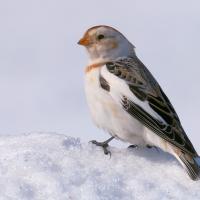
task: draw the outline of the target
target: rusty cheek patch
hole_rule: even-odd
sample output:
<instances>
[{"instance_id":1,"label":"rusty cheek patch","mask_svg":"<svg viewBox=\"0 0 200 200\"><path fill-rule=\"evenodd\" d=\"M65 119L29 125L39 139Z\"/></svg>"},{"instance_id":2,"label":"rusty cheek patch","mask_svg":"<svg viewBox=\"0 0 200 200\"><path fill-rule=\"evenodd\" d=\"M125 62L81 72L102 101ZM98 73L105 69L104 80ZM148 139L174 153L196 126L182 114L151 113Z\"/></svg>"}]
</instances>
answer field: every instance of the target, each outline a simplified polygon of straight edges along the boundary
<instances>
[{"instance_id":1,"label":"rusty cheek patch","mask_svg":"<svg viewBox=\"0 0 200 200\"><path fill-rule=\"evenodd\" d=\"M105 45L107 49L114 49L118 47L118 46L117 42L112 40L113 41L108 40L110 41L105 41L104 44Z\"/></svg>"},{"instance_id":2,"label":"rusty cheek patch","mask_svg":"<svg viewBox=\"0 0 200 200\"><path fill-rule=\"evenodd\" d=\"M118 44L116 42L112 42L111 44L111 48L114 49L118 47Z\"/></svg>"}]
</instances>

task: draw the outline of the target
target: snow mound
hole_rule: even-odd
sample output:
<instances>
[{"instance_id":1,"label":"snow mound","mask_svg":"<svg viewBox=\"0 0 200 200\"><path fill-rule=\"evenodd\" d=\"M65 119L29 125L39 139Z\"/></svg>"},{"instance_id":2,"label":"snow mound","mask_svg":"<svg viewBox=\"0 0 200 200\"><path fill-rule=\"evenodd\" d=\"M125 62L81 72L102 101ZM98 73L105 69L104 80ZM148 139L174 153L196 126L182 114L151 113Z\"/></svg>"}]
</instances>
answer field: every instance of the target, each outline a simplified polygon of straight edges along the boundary
<instances>
[{"instance_id":1,"label":"snow mound","mask_svg":"<svg viewBox=\"0 0 200 200\"><path fill-rule=\"evenodd\" d=\"M102 149L91 144L83 143L78 139L56 134L39 134L34 133L29 135L1 136L0 139L0 200L22 200L26 199L31 200L120 200L143 200L178 199L182 200L193 199L200 199L200 182L194 182L189 179L181 167L174 158L167 154L162 152L158 152L154 149L135 149L131 150L125 149L110 148L112 155L111 157L104 155Z\"/></svg>"}]
</instances>

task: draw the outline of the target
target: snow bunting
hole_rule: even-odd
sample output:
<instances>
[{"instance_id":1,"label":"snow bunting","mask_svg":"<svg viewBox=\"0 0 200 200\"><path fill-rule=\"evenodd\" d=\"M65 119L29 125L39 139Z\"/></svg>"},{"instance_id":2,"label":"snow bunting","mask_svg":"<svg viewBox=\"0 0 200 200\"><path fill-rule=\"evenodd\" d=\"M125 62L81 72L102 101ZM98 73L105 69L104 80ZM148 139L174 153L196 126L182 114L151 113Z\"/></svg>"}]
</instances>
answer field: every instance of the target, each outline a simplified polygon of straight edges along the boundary
<instances>
[{"instance_id":1,"label":"snow bunting","mask_svg":"<svg viewBox=\"0 0 200 200\"><path fill-rule=\"evenodd\" d=\"M86 96L91 114L94 122L98 127L104 129L112 136L104 142L91 141L95 144L103 147L105 154L110 153L107 149L109 143L112 139L117 138L121 140L137 146L155 146L174 155L180 162L186 170L192 180L196 180L200 178L200 168L199 157L192 144L187 136L175 111L169 100L153 76L141 61L136 57L135 48L119 31L111 27L102 25L93 27L87 30L83 37L78 44L85 46L89 54L89 64L86 68L85 73L85 88Z\"/></svg>"}]
</instances>

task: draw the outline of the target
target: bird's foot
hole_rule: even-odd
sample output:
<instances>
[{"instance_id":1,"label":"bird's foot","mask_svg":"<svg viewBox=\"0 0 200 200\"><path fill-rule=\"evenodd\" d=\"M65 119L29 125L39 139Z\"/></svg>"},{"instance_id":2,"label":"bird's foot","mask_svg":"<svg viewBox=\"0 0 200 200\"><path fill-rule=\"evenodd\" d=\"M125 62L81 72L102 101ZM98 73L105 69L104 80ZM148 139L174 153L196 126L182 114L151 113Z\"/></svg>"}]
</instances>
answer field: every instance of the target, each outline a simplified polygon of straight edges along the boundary
<instances>
[{"instance_id":1,"label":"bird's foot","mask_svg":"<svg viewBox=\"0 0 200 200\"><path fill-rule=\"evenodd\" d=\"M158 147L149 145L146 145L146 147L150 149L154 148L158 151L159 151Z\"/></svg>"},{"instance_id":2,"label":"bird's foot","mask_svg":"<svg viewBox=\"0 0 200 200\"><path fill-rule=\"evenodd\" d=\"M128 146L128 149L137 148L138 148L138 145L132 145Z\"/></svg>"},{"instance_id":3,"label":"bird's foot","mask_svg":"<svg viewBox=\"0 0 200 200\"><path fill-rule=\"evenodd\" d=\"M153 148L157 150L158 151L159 151L158 147L149 145L146 145L146 148L151 149ZM135 149L136 147L136 149L140 147L137 145L131 145L127 147L129 148L127 149Z\"/></svg>"},{"instance_id":4,"label":"bird's foot","mask_svg":"<svg viewBox=\"0 0 200 200\"><path fill-rule=\"evenodd\" d=\"M90 141L91 143L101 147L103 148L104 154L108 155L109 154L111 158L111 153L108 149L109 145L107 144L113 139L115 138L113 137L112 137L107 140L103 142L98 142L95 140Z\"/></svg>"},{"instance_id":5,"label":"bird's foot","mask_svg":"<svg viewBox=\"0 0 200 200\"><path fill-rule=\"evenodd\" d=\"M108 149L109 146L108 143L104 142L98 142L95 140L90 141L91 143L97 145L95 146L99 146L103 148L104 154L108 155L108 153L111 157L111 153Z\"/></svg>"}]
</instances>

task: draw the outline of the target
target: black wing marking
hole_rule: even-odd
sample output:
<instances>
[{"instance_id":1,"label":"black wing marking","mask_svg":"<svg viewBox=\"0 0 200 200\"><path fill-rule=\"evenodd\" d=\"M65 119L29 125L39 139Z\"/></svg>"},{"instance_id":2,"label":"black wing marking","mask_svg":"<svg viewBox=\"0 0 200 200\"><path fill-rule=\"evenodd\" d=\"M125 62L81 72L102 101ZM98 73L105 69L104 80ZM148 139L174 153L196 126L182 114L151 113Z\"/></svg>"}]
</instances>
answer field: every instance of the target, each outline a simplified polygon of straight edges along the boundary
<instances>
[{"instance_id":1,"label":"black wing marking","mask_svg":"<svg viewBox=\"0 0 200 200\"><path fill-rule=\"evenodd\" d=\"M190 154L195 154L196 156L196 152L188 138L184 134L184 136L180 134L176 128L170 125L167 125L154 118L148 113L146 111L136 104L135 104L129 100L124 96L122 100L122 104L124 108L129 114L137 119L141 122L148 128L161 137L172 144L186 152Z\"/></svg>"},{"instance_id":2,"label":"black wing marking","mask_svg":"<svg viewBox=\"0 0 200 200\"><path fill-rule=\"evenodd\" d=\"M193 155L197 155L197 154L192 144L188 138L172 105L167 97L162 90L157 82L152 75L148 70L137 57L132 58L126 58L112 62L107 63L106 65L109 72L122 79L127 83L130 89L136 97L142 101L148 101L149 105L166 123L164 123L157 119L152 116L148 113L142 108L133 102L132 102L125 96L123 96L122 103L124 109L131 115L136 118L147 127L155 133L167 141L179 148L183 151Z\"/></svg>"},{"instance_id":3,"label":"black wing marking","mask_svg":"<svg viewBox=\"0 0 200 200\"><path fill-rule=\"evenodd\" d=\"M99 79L100 85L103 89L109 92L110 91L110 87L108 83L102 75L100 75Z\"/></svg>"}]
</instances>

